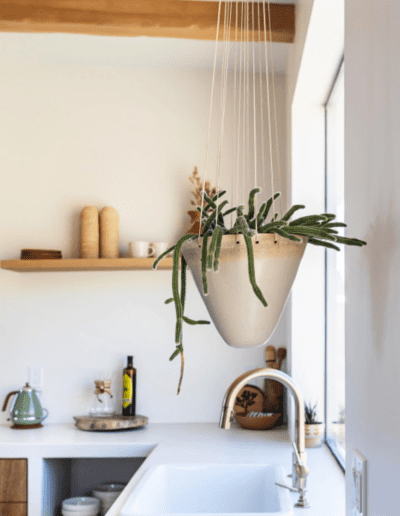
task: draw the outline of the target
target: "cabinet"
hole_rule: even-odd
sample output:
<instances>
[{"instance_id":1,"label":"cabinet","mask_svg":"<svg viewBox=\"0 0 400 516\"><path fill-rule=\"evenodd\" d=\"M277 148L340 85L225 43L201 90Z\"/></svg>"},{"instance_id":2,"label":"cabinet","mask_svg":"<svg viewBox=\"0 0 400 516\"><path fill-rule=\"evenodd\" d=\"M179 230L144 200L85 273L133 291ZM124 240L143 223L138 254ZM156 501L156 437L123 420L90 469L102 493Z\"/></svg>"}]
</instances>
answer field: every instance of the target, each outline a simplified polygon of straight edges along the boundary
<instances>
[{"instance_id":1,"label":"cabinet","mask_svg":"<svg viewBox=\"0 0 400 516\"><path fill-rule=\"evenodd\" d=\"M18 503L10 502L8 503L0 503L0 516L27 516L27 504L25 503Z\"/></svg>"},{"instance_id":2,"label":"cabinet","mask_svg":"<svg viewBox=\"0 0 400 516\"><path fill-rule=\"evenodd\" d=\"M0 459L0 516L27 516L27 459Z\"/></svg>"}]
</instances>

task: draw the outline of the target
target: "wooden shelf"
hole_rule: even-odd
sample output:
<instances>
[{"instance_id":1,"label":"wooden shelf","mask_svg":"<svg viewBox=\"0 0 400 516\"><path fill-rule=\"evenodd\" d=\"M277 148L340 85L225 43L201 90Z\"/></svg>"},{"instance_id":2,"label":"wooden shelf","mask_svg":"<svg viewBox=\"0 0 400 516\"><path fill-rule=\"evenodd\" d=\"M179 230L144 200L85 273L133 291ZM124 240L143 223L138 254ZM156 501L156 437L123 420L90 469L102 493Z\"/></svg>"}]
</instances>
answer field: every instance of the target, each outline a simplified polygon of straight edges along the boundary
<instances>
[{"instance_id":1,"label":"wooden shelf","mask_svg":"<svg viewBox=\"0 0 400 516\"><path fill-rule=\"evenodd\" d=\"M2 260L0 268L20 272L39 272L62 271L104 271L127 270L152 270L152 265L155 258L117 258L115 259L102 258L98 259L54 259L32 260ZM158 270L164 269L172 269L173 258L167 257L161 261L158 266Z\"/></svg>"}]
</instances>

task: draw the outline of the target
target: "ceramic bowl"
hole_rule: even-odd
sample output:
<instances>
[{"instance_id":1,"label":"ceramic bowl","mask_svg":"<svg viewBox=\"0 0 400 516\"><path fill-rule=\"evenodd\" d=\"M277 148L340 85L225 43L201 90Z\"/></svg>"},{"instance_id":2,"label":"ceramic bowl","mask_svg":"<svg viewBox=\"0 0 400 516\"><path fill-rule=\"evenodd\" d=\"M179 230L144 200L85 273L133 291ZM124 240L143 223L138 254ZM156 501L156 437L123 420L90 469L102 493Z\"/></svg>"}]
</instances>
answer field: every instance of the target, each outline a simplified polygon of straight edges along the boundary
<instances>
[{"instance_id":1,"label":"ceramic bowl","mask_svg":"<svg viewBox=\"0 0 400 516\"><path fill-rule=\"evenodd\" d=\"M62 508L63 516L96 516L100 509L100 499L93 497L75 497L73 498L67 499L62 502Z\"/></svg>"},{"instance_id":2,"label":"ceramic bowl","mask_svg":"<svg viewBox=\"0 0 400 516\"><path fill-rule=\"evenodd\" d=\"M247 429L256 430L263 430L273 428L276 423L282 414L278 414L268 415L257 417L250 417L238 414L236 414L235 418L243 428Z\"/></svg>"},{"instance_id":3,"label":"ceramic bowl","mask_svg":"<svg viewBox=\"0 0 400 516\"><path fill-rule=\"evenodd\" d=\"M78 510L72 510L72 511L62 508L62 516L97 516L100 512L96 509L90 508L92 509L83 509L82 511Z\"/></svg>"},{"instance_id":4,"label":"ceramic bowl","mask_svg":"<svg viewBox=\"0 0 400 516\"><path fill-rule=\"evenodd\" d=\"M121 484L111 483L109 484L103 484L99 486L92 491L92 494L101 501L101 513L105 514L118 497L119 495L126 486L126 484Z\"/></svg>"}]
</instances>

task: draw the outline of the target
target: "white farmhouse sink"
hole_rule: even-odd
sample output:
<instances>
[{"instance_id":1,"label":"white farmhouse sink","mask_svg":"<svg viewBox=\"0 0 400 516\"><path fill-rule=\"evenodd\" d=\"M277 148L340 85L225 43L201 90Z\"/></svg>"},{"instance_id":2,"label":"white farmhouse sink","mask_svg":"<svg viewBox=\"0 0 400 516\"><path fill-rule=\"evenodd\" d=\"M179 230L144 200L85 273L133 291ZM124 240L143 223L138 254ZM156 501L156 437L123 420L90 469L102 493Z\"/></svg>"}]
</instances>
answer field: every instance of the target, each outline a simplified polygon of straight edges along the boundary
<instances>
[{"instance_id":1,"label":"white farmhouse sink","mask_svg":"<svg viewBox=\"0 0 400 516\"><path fill-rule=\"evenodd\" d=\"M167 464L150 468L132 491L120 513L120 516L132 516L165 514L197 514L212 515L231 514L252 515L256 513L267 514L271 516L293 516L292 503L288 490L276 486L275 482L286 483L282 467L276 465L218 464Z\"/></svg>"}]
</instances>

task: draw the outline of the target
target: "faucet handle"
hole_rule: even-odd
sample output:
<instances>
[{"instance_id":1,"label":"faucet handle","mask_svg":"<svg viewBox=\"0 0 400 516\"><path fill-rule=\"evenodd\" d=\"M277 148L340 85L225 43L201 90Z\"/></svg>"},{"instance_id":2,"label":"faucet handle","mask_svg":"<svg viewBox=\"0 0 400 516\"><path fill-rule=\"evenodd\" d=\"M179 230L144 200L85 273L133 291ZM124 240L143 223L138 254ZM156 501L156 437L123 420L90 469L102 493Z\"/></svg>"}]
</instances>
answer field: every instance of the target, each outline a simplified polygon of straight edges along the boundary
<instances>
[{"instance_id":1,"label":"faucet handle","mask_svg":"<svg viewBox=\"0 0 400 516\"><path fill-rule=\"evenodd\" d=\"M282 487L289 490L289 491L299 493L300 491L300 489L288 486L287 485L276 482L275 481L275 485ZM307 490L301 490L305 492Z\"/></svg>"},{"instance_id":2,"label":"faucet handle","mask_svg":"<svg viewBox=\"0 0 400 516\"><path fill-rule=\"evenodd\" d=\"M297 460L298 464L301 466L305 466L305 465L300 456L297 446L295 442L292 442L292 444Z\"/></svg>"},{"instance_id":3,"label":"faucet handle","mask_svg":"<svg viewBox=\"0 0 400 516\"><path fill-rule=\"evenodd\" d=\"M306 494L307 490L302 488L298 488L290 487L286 485L276 482L275 483L276 485L281 487L287 489L292 492L299 493L299 499L295 505L295 507L302 508L309 508L310 506L306 498Z\"/></svg>"},{"instance_id":4,"label":"faucet handle","mask_svg":"<svg viewBox=\"0 0 400 516\"><path fill-rule=\"evenodd\" d=\"M306 478L309 473L309 468L304 463L299 454L297 446L295 442L292 442L292 444L297 461L298 462L294 464L295 470L296 468L296 473L299 478Z\"/></svg>"}]
</instances>

